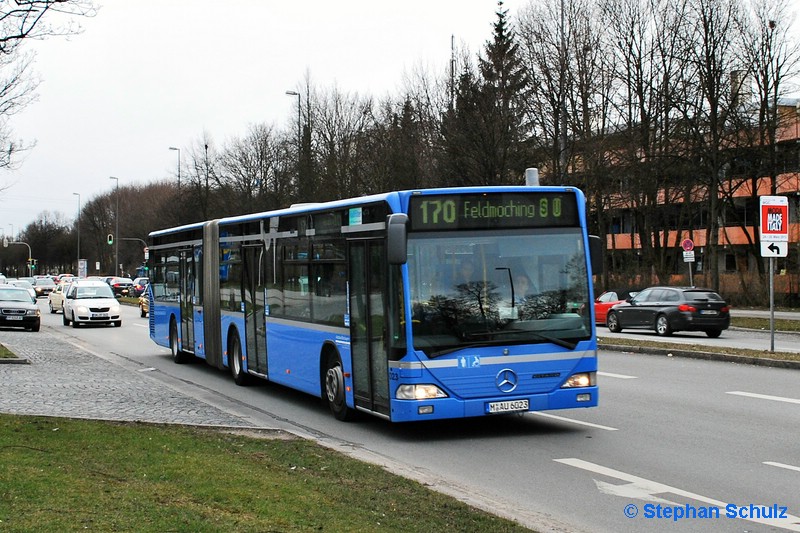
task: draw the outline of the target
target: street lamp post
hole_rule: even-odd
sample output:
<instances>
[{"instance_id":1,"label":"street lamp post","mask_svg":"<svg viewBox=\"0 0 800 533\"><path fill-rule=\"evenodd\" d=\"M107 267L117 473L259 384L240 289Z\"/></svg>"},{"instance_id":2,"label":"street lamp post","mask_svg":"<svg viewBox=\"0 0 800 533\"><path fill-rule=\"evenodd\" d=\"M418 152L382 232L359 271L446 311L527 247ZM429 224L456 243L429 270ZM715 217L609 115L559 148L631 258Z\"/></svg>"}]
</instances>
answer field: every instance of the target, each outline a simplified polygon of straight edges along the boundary
<instances>
[{"instance_id":1,"label":"street lamp post","mask_svg":"<svg viewBox=\"0 0 800 533\"><path fill-rule=\"evenodd\" d=\"M28 270L28 276L33 276L32 268L32 264L33 260L32 257L32 252L31 248L29 244L25 242L10 240L10 242L8 238L4 238L2 242L4 247L7 247L12 244L19 245L25 245L28 250L28 258L27 262ZM15 271L16 273L16 266Z\"/></svg>"},{"instance_id":2,"label":"street lamp post","mask_svg":"<svg viewBox=\"0 0 800 533\"><path fill-rule=\"evenodd\" d=\"M298 177L298 186L299 188L301 178L300 173L300 167L302 144L301 117L301 95L298 91L286 90L285 95L296 96L298 100L298 117L297 121L298 133L297 137L298 145L298 158L297 162L298 168L297 167ZM304 189L300 188L301 192Z\"/></svg>"},{"instance_id":3,"label":"street lamp post","mask_svg":"<svg viewBox=\"0 0 800 533\"><path fill-rule=\"evenodd\" d=\"M173 151L177 151L178 155L178 179L177 183L178 185L178 191L180 194L181 180L181 152L180 148L174 147L169 147L169 150Z\"/></svg>"},{"instance_id":4,"label":"street lamp post","mask_svg":"<svg viewBox=\"0 0 800 533\"><path fill-rule=\"evenodd\" d=\"M81 195L76 192L72 192L73 195L77 196L78 200L77 230L77 251L76 268L76 272L79 272L80 268L80 242L81 208Z\"/></svg>"},{"instance_id":5,"label":"street lamp post","mask_svg":"<svg viewBox=\"0 0 800 533\"><path fill-rule=\"evenodd\" d=\"M119 180L117 177L110 177L110 179L115 180L116 184L115 193L116 200L115 221L115 233L114 237L115 253L115 275L119 275L119 262L118 249L119 241L118 237L119 233L119 194L118 190Z\"/></svg>"}]
</instances>

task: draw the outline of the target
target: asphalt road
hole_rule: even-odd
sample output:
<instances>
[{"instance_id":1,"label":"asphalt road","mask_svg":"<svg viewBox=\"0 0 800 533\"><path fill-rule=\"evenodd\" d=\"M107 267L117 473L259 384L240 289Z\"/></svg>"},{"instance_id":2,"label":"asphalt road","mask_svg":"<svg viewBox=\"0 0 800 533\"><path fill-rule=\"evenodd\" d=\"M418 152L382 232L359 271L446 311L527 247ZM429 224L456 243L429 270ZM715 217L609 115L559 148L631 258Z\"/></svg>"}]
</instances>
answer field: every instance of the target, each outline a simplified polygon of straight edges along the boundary
<instances>
[{"instance_id":1,"label":"asphalt road","mask_svg":"<svg viewBox=\"0 0 800 533\"><path fill-rule=\"evenodd\" d=\"M137 400L123 397L131 387L143 401L156 394L162 410L174 401L183 416L189 404L207 420L217 418L221 423L285 429L418 480L435 488L543 531L631 532L636 531L800 531L800 394L797 387L798 371L673 357L643 356L603 350L600 354L601 403L599 408L396 426L370 417L351 424L335 421L318 399L266 383L237 388L227 374L200 364L174 365L166 351L149 341L147 323L133 308L127 310L122 328L65 328L59 315L46 314L42 333L0 332L0 342L31 346L33 337L52 346L66 346L65 355L86 364L60 366L57 377L47 372L47 365L25 365L10 372L0 368L1 389L10 393L21 379L26 381L26 394L47 396L59 416L70 416L69 405L100 410L105 402L113 412L116 399L126 406ZM712 506L722 506L721 517L673 520L676 513L708 511ZM780 512L784 506L789 518L772 521L751 518L756 511ZM732 330L716 340L691 333L692 343L738 338ZM80 400L87 395L108 398L106 402ZM74 386L57 388L52 385L66 382ZM104 387L114 387L115 394L104 393ZM728 504L730 510L737 518L725 517ZM4 399L4 410L12 409Z\"/></svg>"}]
</instances>

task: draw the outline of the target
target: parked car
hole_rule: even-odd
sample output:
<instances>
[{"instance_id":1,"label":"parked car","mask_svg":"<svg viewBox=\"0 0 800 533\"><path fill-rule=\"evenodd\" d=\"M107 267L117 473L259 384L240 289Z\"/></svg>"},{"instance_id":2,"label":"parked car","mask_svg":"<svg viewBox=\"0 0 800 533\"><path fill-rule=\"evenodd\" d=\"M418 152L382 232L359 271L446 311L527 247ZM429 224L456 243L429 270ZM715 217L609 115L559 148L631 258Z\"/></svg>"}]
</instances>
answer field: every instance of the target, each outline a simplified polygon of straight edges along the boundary
<instances>
[{"instance_id":1,"label":"parked car","mask_svg":"<svg viewBox=\"0 0 800 533\"><path fill-rule=\"evenodd\" d=\"M636 290L629 290L617 289L603 292L600 296L596 298L594 303L595 319L596 324L605 324L608 311L615 305L621 303L634 296L640 291Z\"/></svg>"},{"instance_id":2,"label":"parked car","mask_svg":"<svg viewBox=\"0 0 800 533\"><path fill-rule=\"evenodd\" d=\"M149 282L149 278L145 277L138 277L133 280L132 296L139 296L144 293L146 289Z\"/></svg>"},{"instance_id":3,"label":"parked car","mask_svg":"<svg viewBox=\"0 0 800 533\"><path fill-rule=\"evenodd\" d=\"M58 284L55 289L48 296L48 304L50 313L54 314L60 311L63 312L64 308L64 301L67 290L71 282L63 281Z\"/></svg>"},{"instance_id":4,"label":"parked car","mask_svg":"<svg viewBox=\"0 0 800 533\"><path fill-rule=\"evenodd\" d=\"M119 296L127 296L132 295L131 293L133 286L133 282L130 278L118 277L113 277L107 280L107 284L112 288L114 295Z\"/></svg>"},{"instance_id":5,"label":"parked car","mask_svg":"<svg viewBox=\"0 0 800 533\"><path fill-rule=\"evenodd\" d=\"M0 288L0 326L5 327L20 327L34 332L39 331L41 322L40 313L35 297L31 297L30 293L24 288L17 287L10 285L2 285Z\"/></svg>"},{"instance_id":6,"label":"parked car","mask_svg":"<svg viewBox=\"0 0 800 533\"><path fill-rule=\"evenodd\" d=\"M658 335L667 336L676 331L703 331L711 338L719 337L722 331L730 326L730 308L719 294L710 289L690 287L650 287L640 292L628 301L617 304L608 311L606 322L608 329L612 332L619 332L626 328L639 328L654 329Z\"/></svg>"},{"instance_id":7,"label":"parked car","mask_svg":"<svg viewBox=\"0 0 800 533\"><path fill-rule=\"evenodd\" d=\"M34 282L33 287L36 293L37 297L42 296L46 296L50 294L56 288L56 284L53 282L52 277L46 276L48 277L36 277Z\"/></svg>"},{"instance_id":8,"label":"parked car","mask_svg":"<svg viewBox=\"0 0 800 533\"><path fill-rule=\"evenodd\" d=\"M63 307L63 324L76 327L80 324L112 324L118 327L122 325L120 310L120 305L109 285L101 281L78 280L73 282L69 285Z\"/></svg>"},{"instance_id":9,"label":"parked car","mask_svg":"<svg viewBox=\"0 0 800 533\"><path fill-rule=\"evenodd\" d=\"M139 295L138 305L140 310L140 316L143 318L147 317L149 310L149 304L148 293L145 291Z\"/></svg>"}]
</instances>

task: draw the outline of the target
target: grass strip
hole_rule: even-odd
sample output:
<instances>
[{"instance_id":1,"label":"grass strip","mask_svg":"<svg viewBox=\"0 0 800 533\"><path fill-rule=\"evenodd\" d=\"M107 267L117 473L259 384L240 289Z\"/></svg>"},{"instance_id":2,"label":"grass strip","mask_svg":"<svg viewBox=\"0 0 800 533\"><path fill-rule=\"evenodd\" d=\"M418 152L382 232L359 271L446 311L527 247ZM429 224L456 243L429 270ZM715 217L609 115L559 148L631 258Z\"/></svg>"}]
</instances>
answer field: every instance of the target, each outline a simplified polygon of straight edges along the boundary
<instances>
[{"instance_id":1,"label":"grass strip","mask_svg":"<svg viewBox=\"0 0 800 533\"><path fill-rule=\"evenodd\" d=\"M16 358L17 356L3 345L1 343L0 345L0 358Z\"/></svg>"},{"instance_id":2,"label":"grass strip","mask_svg":"<svg viewBox=\"0 0 800 533\"><path fill-rule=\"evenodd\" d=\"M295 438L261 438L205 428L8 415L0 415L0 461L5 466L0 473L0 530L12 532L65 531L219 532L382 531L390 532L469 531L518 532L529 530L518 524L475 509L448 496L430 490L416 482L392 474L375 465L360 462L309 441Z\"/></svg>"}]
</instances>

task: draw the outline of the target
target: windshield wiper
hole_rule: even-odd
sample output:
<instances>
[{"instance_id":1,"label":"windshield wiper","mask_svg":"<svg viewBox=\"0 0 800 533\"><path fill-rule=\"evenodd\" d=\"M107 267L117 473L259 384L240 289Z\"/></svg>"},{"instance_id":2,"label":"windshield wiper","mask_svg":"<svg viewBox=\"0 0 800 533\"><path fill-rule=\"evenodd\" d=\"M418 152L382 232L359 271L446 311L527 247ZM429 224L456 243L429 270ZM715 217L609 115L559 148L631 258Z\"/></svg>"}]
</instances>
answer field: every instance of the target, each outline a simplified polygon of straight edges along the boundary
<instances>
[{"instance_id":1,"label":"windshield wiper","mask_svg":"<svg viewBox=\"0 0 800 533\"><path fill-rule=\"evenodd\" d=\"M488 331L470 334L471 337L482 335L493 337L499 335L509 335L526 334L540 340L549 342L565 348L569 350L573 350L577 347L577 343L573 343L569 341L562 339L539 334L531 331L521 330L513 330L509 331L496 331L492 332ZM509 342L506 338L499 340L490 340L455 346L431 353L429 357L434 358L452 353L460 350L479 347L503 345ZM516 344L521 342L517 340L512 342Z\"/></svg>"},{"instance_id":2,"label":"windshield wiper","mask_svg":"<svg viewBox=\"0 0 800 533\"><path fill-rule=\"evenodd\" d=\"M429 357L434 358L451 353L464 349L489 346L501 345L506 344L506 341L490 340L489 341L479 342L467 344L460 345L438 351L431 353Z\"/></svg>"},{"instance_id":3,"label":"windshield wiper","mask_svg":"<svg viewBox=\"0 0 800 533\"><path fill-rule=\"evenodd\" d=\"M541 340L547 341L570 350L574 350L577 346L577 344L563 339L540 334L536 332L527 330L501 330L492 332L490 331L480 332L471 334L470 336L483 335L494 337L500 335L512 335L525 334Z\"/></svg>"}]
</instances>

